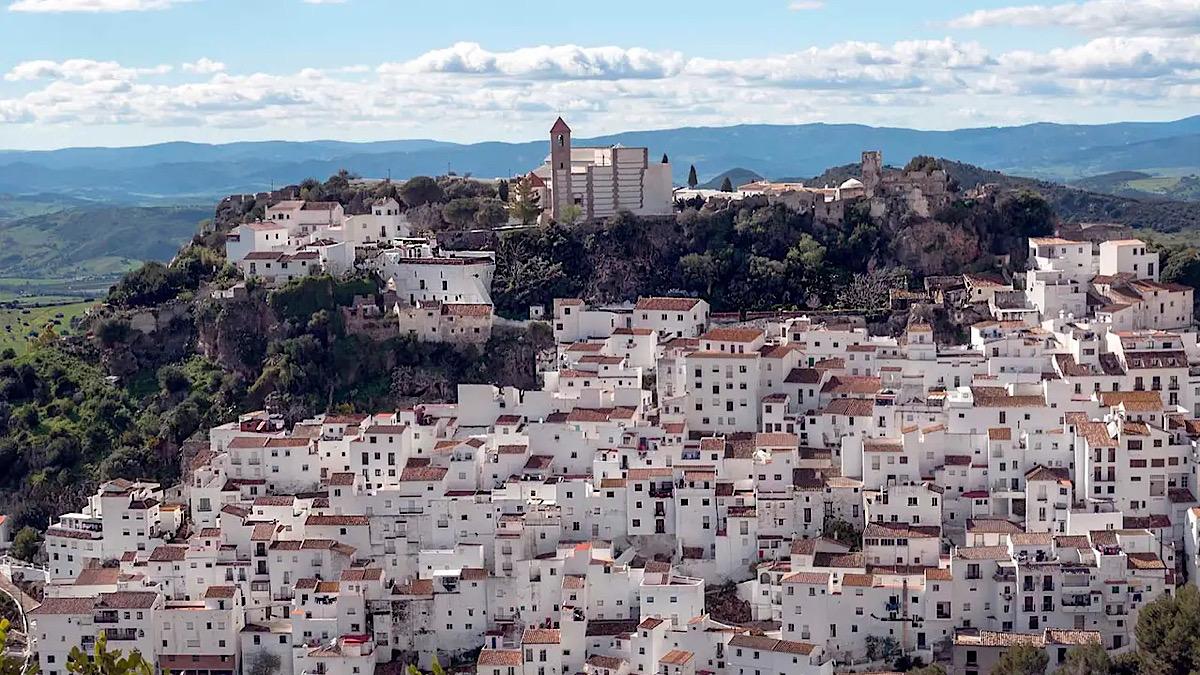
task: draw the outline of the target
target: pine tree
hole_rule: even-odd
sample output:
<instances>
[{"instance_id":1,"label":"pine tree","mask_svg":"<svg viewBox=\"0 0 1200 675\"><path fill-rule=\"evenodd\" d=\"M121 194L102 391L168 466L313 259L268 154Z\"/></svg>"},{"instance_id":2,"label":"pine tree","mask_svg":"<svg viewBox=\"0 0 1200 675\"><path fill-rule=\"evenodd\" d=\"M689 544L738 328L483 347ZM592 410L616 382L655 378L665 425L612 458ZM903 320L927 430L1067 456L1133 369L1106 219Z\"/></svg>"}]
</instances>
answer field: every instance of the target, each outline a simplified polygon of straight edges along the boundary
<instances>
[{"instance_id":1,"label":"pine tree","mask_svg":"<svg viewBox=\"0 0 1200 675\"><path fill-rule=\"evenodd\" d=\"M667 164L669 163L669 159L667 154L665 152L662 157L661 162L663 164Z\"/></svg>"},{"instance_id":2,"label":"pine tree","mask_svg":"<svg viewBox=\"0 0 1200 675\"><path fill-rule=\"evenodd\" d=\"M694 164L690 166L688 177L687 180L687 184L690 188L695 189L698 184L698 176Z\"/></svg>"},{"instance_id":3,"label":"pine tree","mask_svg":"<svg viewBox=\"0 0 1200 675\"><path fill-rule=\"evenodd\" d=\"M528 225L537 219L541 212L538 196L534 189L528 176L518 181L513 191L512 200L509 206L510 214L524 225Z\"/></svg>"},{"instance_id":4,"label":"pine tree","mask_svg":"<svg viewBox=\"0 0 1200 675\"><path fill-rule=\"evenodd\" d=\"M719 189L723 192L733 192L734 190L730 177L726 176L723 180Z\"/></svg>"}]
</instances>

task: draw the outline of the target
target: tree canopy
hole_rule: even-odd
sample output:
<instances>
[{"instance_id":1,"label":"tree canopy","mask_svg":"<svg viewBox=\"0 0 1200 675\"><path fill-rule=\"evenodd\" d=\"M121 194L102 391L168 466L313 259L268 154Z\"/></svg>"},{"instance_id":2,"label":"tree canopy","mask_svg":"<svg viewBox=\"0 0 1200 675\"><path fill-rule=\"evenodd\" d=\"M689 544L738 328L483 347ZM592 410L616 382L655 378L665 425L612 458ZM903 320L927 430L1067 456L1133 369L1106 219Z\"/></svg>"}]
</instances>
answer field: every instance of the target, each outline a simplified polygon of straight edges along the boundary
<instances>
[{"instance_id":1,"label":"tree canopy","mask_svg":"<svg viewBox=\"0 0 1200 675\"><path fill-rule=\"evenodd\" d=\"M941 168L941 164L936 158L925 155L916 155L908 162L904 168L904 172L917 172L930 173Z\"/></svg>"},{"instance_id":2,"label":"tree canopy","mask_svg":"<svg viewBox=\"0 0 1200 675\"><path fill-rule=\"evenodd\" d=\"M1200 662L1200 593L1195 584L1182 584L1173 595L1162 595L1141 608L1135 633L1142 670L1160 675L1188 675Z\"/></svg>"},{"instance_id":3,"label":"tree canopy","mask_svg":"<svg viewBox=\"0 0 1200 675\"><path fill-rule=\"evenodd\" d=\"M1049 658L1045 650L1039 647L1024 645L1007 648L1000 657L992 671L992 675L1044 675L1049 662Z\"/></svg>"},{"instance_id":4,"label":"tree canopy","mask_svg":"<svg viewBox=\"0 0 1200 675\"><path fill-rule=\"evenodd\" d=\"M1096 644L1071 648L1067 653L1066 657L1055 672L1059 675L1111 675L1113 668L1112 660L1102 645Z\"/></svg>"},{"instance_id":5,"label":"tree canopy","mask_svg":"<svg viewBox=\"0 0 1200 675\"><path fill-rule=\"evenodd\" d=\"M406 205L413 207L435 202L441 202L444 198L443 190L433 178L426 176L415 176L406 181L398 190L399 195Z\"/></svg>"},{"instance_id":6,"label":"tree canopy","mask_svg":"<svg viewBox=\"0 0 1200 675\"><path fill-rule=\"evenodd\" d=\"M9 630L11 625L8 619L0 618L0 675L38 675L40 670L37 659L31 659L27 666L21 656L6 651Z\"/></svg>"},{"instance_id":7,"label":"tree canopy","mask_svg":"<svg viewBox=\"0 0 1200 675\"><path fill-rule=\"evenodd\" d=\"M108 650L106 634L102 632L96 638L92 653L89 654L77 646L71 649L67 664L67 671L75 675L154 675L156 669L135 649L126 654L119 650Z\"/></svg>"}]
</instances>

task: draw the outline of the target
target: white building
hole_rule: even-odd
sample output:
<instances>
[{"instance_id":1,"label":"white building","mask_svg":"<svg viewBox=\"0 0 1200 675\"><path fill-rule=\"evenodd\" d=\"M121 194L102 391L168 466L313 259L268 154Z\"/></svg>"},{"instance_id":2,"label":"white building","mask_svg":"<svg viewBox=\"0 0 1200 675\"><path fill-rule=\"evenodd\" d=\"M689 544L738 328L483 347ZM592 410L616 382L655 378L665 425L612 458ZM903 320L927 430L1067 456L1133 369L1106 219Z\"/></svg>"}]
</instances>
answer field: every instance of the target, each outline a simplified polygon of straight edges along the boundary
<instances>
[{"instance_id":1,"label":"white building","mask_svg":"<svg viewBox=\"0 0 1200 675\"><path fill-rule=\"evenodd\" d=\"M684 298L646 298L602 308L565 298L554 301L555 358L545 357L539 390L462 383L451 400L397 410L321 415L294 423L260 411L214 428L177 487L115 479L46 531L51 581L30 630L43 673L65 675L65 653L104 632L117 648L139 648L159 669L241 673L273 654L283 675L360 675L382 663L452 664L491 674L822 673L908 654L962 673L987 672L1004 647L1026 643L1046 650L1053 670L1073 644L1098 644L1119 653L1133 644L1138 614L1149 601L1196 579L1200 563L1200 348L1183 303L1189 291L1157 282L1140 247L1055 242L1034 242L1037 273L1086 288L1085 314L975 323L965 344L939 344L930 325L914 322L896 337L873 335L854 317L789 316L712 326L706 302ZM411 325L437 332L469 329L465 298L488 287L468 270L489 270L491 262L440 254L428 243L402 240L380 250L413 296L397 303ZM1126 329L1103 318L1102 299L1137 291L1143 327ZM743 601L758 630L718 620L727 593ZM1002 292L981 276L969 284L979 308Z\"/></svg>"},{"instance_id":2,"label":"white building","mask_svg":"<svg viewBox=\"0 0 1200 675\"><path fill-rule=\"evenodd\" d=\"M606 218L622 211L644 216L667 216L673 212L671 165L651 157L647 148L617 146L597 147L573 147L570 128L560 116L550 130L550 152L543 165L533 170L530 175L537 178L536 188L539 193L539 202L550 218L560 221L567 206L577 206L581 217L587 219Z\"/></svg>"}]
</instances>

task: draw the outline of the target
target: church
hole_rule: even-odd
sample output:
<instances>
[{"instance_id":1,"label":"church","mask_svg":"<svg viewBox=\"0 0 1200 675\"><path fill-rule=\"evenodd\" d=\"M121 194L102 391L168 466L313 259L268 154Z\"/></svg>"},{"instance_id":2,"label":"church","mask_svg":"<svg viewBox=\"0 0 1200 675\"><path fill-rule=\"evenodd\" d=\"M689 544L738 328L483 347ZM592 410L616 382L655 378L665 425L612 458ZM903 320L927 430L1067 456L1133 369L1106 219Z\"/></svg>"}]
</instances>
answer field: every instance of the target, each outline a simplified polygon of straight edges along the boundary
<instances>
[{"instance_id":1,"label":"church","mask_svg":"<svg viewBox=\"0 0 1200 675\"><path fill-rule=\"evenodd\" d=\"M644 216L671 215L673 208L671 167L664 154L663 161L652 161L648 148L615 145L599 147L573 146L570 128L560 116L550 130L550 151L543 165L531 172L530 177L546 216L556 221L563 221L571 204L579 208L576 218L586 220L606 218L622 210Z\"/></svg>"}]
</instances>

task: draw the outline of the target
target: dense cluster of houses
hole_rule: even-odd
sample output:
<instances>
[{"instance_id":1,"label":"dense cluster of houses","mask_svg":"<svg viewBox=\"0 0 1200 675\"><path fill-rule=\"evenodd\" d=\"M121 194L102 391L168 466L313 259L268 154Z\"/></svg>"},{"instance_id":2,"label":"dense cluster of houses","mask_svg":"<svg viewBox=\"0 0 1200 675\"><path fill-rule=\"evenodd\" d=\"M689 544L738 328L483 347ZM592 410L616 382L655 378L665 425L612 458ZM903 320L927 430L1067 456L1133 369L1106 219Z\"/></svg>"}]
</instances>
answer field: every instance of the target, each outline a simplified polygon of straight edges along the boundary
<instances>
[{"instance_id":1,"label":"dense cluster of houses","mask_svg":"<svg viewBox=\"0 0 1200 675\"><path fill-rule=\"evenodd\" d=\"M382 306L365 297L344 313L348 330L382 338L409 334L422 341L468 344L485 343L492 332L493 308L490 292L495 266L493 251L445 251L434 238L409 236L409 224L395 199L375 200L368 214L346 216L340 203L284 200L266 208L264 220L237 225L226 237L226 256L245 276L274 289L311 275L324 274L339 277L360 271L378 275L385 287ZM217 291L219 297L235 297L234 291Z\"/></svg>"},{"instance_id":2,"label":"dense cluster of houses","mask_svg":"<svg viewBox=\"0 0 1200 675\"><path fill-rule=\"evenodd\" d=\"M65 653L104 632L113 647L135 648L171 672L220 675L278 656L281 675L364 675L383 663L470 660L485 675L765 674L877 670L901 655L941 661L953 674L984 674L1004 650L1019 643L1047 650L1052 671L1075 645L1129 649L1141 608L1196 574L1200 555L1200 368L1190 289L1158 282L1158 258L1141 243L1034 239L1025 284L969 275L963 300L1003 315L972 326L964 344L938 344L932 326L914 321L900 337L869 336L861 320L800 316L733 322L699 299L652 297L619 307L592 307L577 299L558 299L548 315L559 348L539 391L461 384L455 402L371 414L325 415L290 425L263 411L213 429L176 492L132 479L106 482L81 512L65 514L46 532L51 581L31 628L43 675L66 675ZM1033 309L1014 317L1001 313L1026 301ZM397 281L399 294L428 290Z\"/></svg>"}]
</instances>

